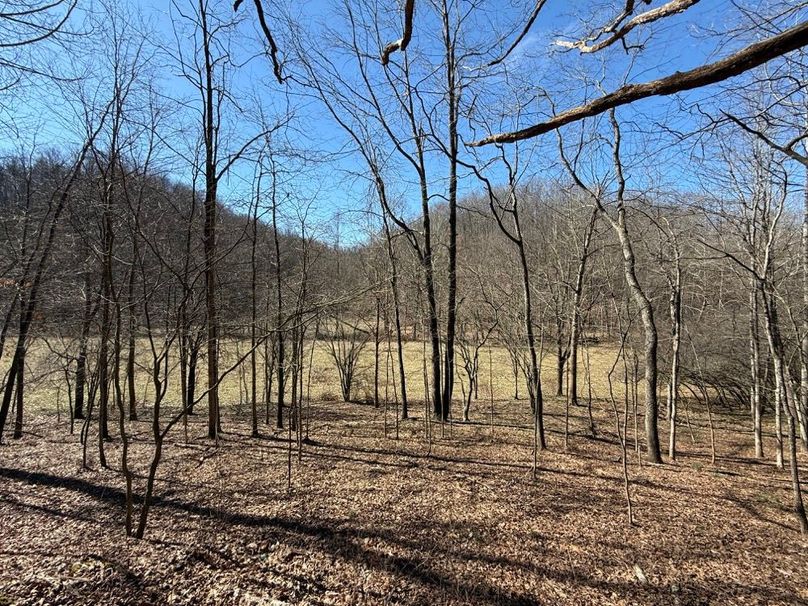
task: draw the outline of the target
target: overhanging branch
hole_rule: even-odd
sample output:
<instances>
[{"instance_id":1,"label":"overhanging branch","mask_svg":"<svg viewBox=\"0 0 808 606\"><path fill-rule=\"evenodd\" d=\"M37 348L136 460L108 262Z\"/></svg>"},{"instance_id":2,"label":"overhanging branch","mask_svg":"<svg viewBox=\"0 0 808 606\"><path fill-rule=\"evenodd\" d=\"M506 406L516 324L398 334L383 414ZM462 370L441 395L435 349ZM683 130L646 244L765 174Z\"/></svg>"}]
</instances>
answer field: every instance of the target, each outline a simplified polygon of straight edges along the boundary
<instances>
[{"instance_id":1,"label":"overhanging branch","mask_svg":"<svg viewBox=\"0 0 808 606\"><path fill-rule=\"evenodd\" d=\"M517 131L495 134L469 144L473 146L481 146L496 143L509 143L535 137L563 126L645 98L657 96L665 96L714 84L743 73L785 54L808 45L808 22L804 22L778 35L750 45L730 56L715 62L684 72L678 72L663 78L640 84L629 84L591 102L565 111L544 122Z\"/></svg>"},{"instance_id":2,"label":"overhanging branch","mask_svg":"<svg viewBox=\"0 0 808 606\"><path fill-rule=\"evenodd\" d=\"M386 66L392 53L398 51L404 52L406 49L412 37L414 12L415 0L406 0L404 8L404 25L402 37L398 40L389 44L383 49L381 57L381 63Z\"/></svg>"}]
</instances>

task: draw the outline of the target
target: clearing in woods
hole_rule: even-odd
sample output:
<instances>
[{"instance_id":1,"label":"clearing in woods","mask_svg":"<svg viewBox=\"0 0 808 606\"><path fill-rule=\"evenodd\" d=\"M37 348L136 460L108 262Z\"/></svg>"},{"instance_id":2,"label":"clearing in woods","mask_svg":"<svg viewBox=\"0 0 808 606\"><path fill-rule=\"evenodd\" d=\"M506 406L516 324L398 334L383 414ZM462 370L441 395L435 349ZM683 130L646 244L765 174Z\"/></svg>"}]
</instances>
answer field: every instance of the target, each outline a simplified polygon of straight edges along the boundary
<instances>
[{"instance_id":1,"label":"clearing in woods","mask_svg":"<svg viewBox=\"0 0 808 606\"><path fill-rule=\"evenodd\" d=\"M109 604L704 604L708 603L789 604L808 602L808 550L794 525L788 474L751 457L747 411L712 408L718 460L712 465L708 413L701 404L689 401L689 425L683 420L680 459L657 467L641 462L634 448L634 417L628 421L629 480L637 525L628 526L620 447L606 377L616 351L607 347L592 347L595 437L586 406L571 407L568 446L564 448L565 400L547 397L548 450L539 454L534 480L532 423L527 401L513 399L513 378L505 350L494 349L490 374L487 349L482 352L479 397L472 405L470 423L432 424L432 444L425 438L421 345L407 344L412 418L397 422L391 389L389 406L335 401L336 376L323 348L315 352L306 442L290 450L286 431L261 424L262 437L250 439L249 406L239 403L239 376L230 376L223 400L229 403L219 447L205 438L205 415L191 417L187 444L180 425L168 437L145 541L126 539L123 527L123 481L119 471L119 441L107 444L108 470L98 468L93 438L90 442L90 470L82 470L78 431L70 436L63 406L58 424L51 394L39 393L40 410L28 420L23 440L0 447L0 604ZM151 450L148 410L142 409L141 420L130 424L138 492ZM362 367L363 399L373 375L368 351ZM622 370L617 375L617 408L623 416ZM553 383L553 358L544 363L545 382ZM489 375L495 377L492 425ZM769 432L765 445L771 450L775 437ZM586 402L587 386L583 372L582 394Z\"/></svg>"}]
</instances>

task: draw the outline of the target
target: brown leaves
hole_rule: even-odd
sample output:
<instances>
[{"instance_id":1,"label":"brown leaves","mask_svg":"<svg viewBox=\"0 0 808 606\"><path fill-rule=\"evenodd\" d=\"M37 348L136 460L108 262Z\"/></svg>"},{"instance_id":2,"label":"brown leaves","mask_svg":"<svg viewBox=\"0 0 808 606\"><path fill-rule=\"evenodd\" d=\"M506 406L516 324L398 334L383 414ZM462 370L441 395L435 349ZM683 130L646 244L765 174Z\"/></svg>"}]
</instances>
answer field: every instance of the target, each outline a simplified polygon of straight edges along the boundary
<instances>
[{"instance_id":1,"label":"brown leaves","mask_svg":"<svg viewBox=\"0 0 808 606\"><path fill-rule=\"evenodd\" d=\"M704 419L690 405L699 443L684 446L679 464L638 468L632 456L631 476L636 488L639 527L630 530L624 523L619 450L614 436L604 432L596 442L585 438L586 412L573 408L571 449L560 452L561 401L548 399L550 451L541 454L539 481L530 480L530 428L526 402L496 401L496 441L491 443L488 425L460 424L433 427L435 439L430 457L422 437L423 418L401 422L401 440L383 439L384 410L334 402L313 404L312 445L305 446L301 464L293 457L292 495L285 490L287 444L280 434L252 440L247 419L225 418L226 433L218 450L199 437L189 447L171 443L159 476L147 541L124 538L120 474L114 470L78 472L80 447L76 438L63 439L65 428L44 417L33 419L34 434L0 451L0 598L19 604L366 604L697 603L701 602L794 603L808 599L803 572L808 564L805 546L795 535L787 508L788 485L772 466L735 461L721 467L738 475L717 474L704 462L710 450L702 435ZM147 425L135 422L134 467L142 474L149 450ZM723 431L721 451L744 453L746 434ZM609 427L607 403L594 403L598 426ZM190 436L204 435L204 419L194 418ZM725 414L722 424L740 428L741 419ZM110 443L107 459L117 465L117 443Z\"/></svg>"}]
</instances>

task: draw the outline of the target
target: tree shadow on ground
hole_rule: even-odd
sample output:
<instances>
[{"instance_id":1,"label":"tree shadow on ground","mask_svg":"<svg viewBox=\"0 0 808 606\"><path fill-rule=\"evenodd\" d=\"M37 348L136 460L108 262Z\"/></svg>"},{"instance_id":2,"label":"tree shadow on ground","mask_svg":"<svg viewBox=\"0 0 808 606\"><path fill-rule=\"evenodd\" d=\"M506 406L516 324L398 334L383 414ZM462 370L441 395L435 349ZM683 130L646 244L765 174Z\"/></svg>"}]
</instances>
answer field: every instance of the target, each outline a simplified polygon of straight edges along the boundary
<instances>
[{"instance_id":1,"label":"tree shadow on ground","mask_svg":"<svg viewBox=\"0 0 808 606\"><path fill-rule=\"evenodd\" d=\"M489 576L472 581L445 570L444 563L449 560L458 563L476 561L495 571L497 567L517 568L544 579L563 584L569 591L584 587L596 592L605 599L626 599L643 603L663 603L694 604L731 596L737 598L765 593L768 598L794 602L798 597L783 590L744 585L737 582L710 580L708 586L693 581L674 588L666 586L612 579L608 580L574 569L561 569L545 564L540 557L528 562L488 554L458 545L444 546L438 544L426 546L418 538L408 539L406 533L374 528L368 529L346 521L326 520L312 522L283 517L231 512L182 500L157 496L154 500L155 508L183 512L214 519L226 525L253 528L272 538L282 535L294 542L302 542L338 557L399 575L420 586L427 587L454 599L514 606L552 603L552 596L530 595L520 590L508 591L492 583ZM11 480L61 488L87 495L103 503L122 507L126 497L122 490L98 484L79 478L5 468L0 468L0 477ZM395 554L386 549L375 549L369 539L393 544L409 552L405 555ZM141 584L141 578L131 573L126 577L134 584ZM52 515L64 515L53 509Z\"/></svg>"}]
</instances>

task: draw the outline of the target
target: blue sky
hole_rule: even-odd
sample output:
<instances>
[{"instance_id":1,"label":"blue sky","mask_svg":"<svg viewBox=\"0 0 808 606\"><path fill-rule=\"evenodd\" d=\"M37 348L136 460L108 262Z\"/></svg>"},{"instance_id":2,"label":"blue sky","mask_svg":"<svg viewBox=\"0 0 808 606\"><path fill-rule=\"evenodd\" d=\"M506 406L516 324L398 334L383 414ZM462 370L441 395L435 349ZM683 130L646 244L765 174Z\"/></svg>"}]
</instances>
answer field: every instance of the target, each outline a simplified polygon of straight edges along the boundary
<instances>
[{"instance_id":1,"label":"blue sky","mask_svg":"<svg viewBox=\"0 0 808 606\"><path fill-rule=\"evenodd\" d=\"M308 207L327 238L339 215L343 241L361 240L366 219L362 212L369 204L365 167L352 150L345 135L317 102L305 97L296 83L280 85L272 78L269 61L261 54L262 42L253 22L243 23L233 38L234 55L241 66L235 72L230 86L244 113L233 111L227 123L233 149L257 132L254 116L259 107L269 116L281 114L293 106L296 114L287 135L289 143L314 161L288 160L283 163L296 173L283 180L283 194L290 200L289 221L294 224L297 213L290 208ZM560 52L553 42L560 36L581 34L583 19L595 18L605 23L619 2L605 3L611 10L590 12L593 2L550 0L531 31L509 59L508 69L524 80L527 87L547 87L559 111L582 100L577 72L601 73L606 90L619 85L628 67L626 55L617 49L601 55L582 57L573 52ZM631 179L645 178L686 187L698 183L698 168L690 165L688 146L675 145L664 129L686 131L696 123L688 109L697 101L712 103L715 87L674 99L651 99L618 112L625 125L626 154L640 159L641 170L628 170ZM740 46L741 41L731 42L723 50L708 32L729 30L744 20L731 0L704 0L686 12L648 30L653 33L643 57L631 67L629 80L640 81L691 68ZM3 151L28 147L33 139L43 148L78 142L81 132L75 105L60 100L64 95L44 95L41 88L31 87L0 106L13 126L0 141ZM164 96L187 99L186 109L168 117L172 129L193 134L195 92L178 77L178 68L163 56L155 59L157 79ZM285 7L314 40L328 26L341 33L347 31L334 0L310 0ZM170 15L177 15L168 0L119 0L122 6L140 16L165 48L177 48ZM486 12L481 12L469 37L484 40L507 22L519 23L524 14L505 2L491 4ZM248 161L236 165L222 184L223 202L237 206L250 196L255 166ZM535 143L528 172L544 177L560 174L556 163L555 138L552 134ZM406 212L417 207L413 175L392 155L388 164L396 195ZM427 24L416 19L415 51L429 56L440 53ZM58 50L47 57L56 72L71 72L76 62ZM440 154L433 154L431 178L436 193L442 190L445 171ZM190 170L179 161L170 169L178 179L187 181ZM460 191L470 192L480 187L475 178L463 176ZM388 11L393 25L397 22L397 3L378 0ZM275 2L265 2L270 24L279 22ZM254 15L250 1L246 1L240 11ZM473 138L473 133L461 125L464 139ZM591 164L596 174L601 168L596 158ZM180 37L179 44L187 48L190 40ZM98 8L88 2L82 6L87 11ZM178 6L187 6L190 0L175 0ZM503 176L496 170L490 174L496 180ZM392 40L398 33L392 29L387 34ZM229 0L221 5L223 11L229 10ZM278 32L283 54L283 32ZM463 150L464 160L473 159Z\"/></svg>"}]
</instances>

